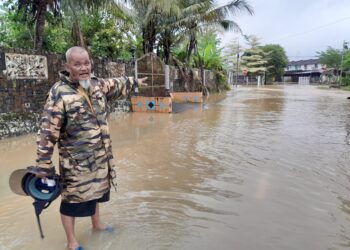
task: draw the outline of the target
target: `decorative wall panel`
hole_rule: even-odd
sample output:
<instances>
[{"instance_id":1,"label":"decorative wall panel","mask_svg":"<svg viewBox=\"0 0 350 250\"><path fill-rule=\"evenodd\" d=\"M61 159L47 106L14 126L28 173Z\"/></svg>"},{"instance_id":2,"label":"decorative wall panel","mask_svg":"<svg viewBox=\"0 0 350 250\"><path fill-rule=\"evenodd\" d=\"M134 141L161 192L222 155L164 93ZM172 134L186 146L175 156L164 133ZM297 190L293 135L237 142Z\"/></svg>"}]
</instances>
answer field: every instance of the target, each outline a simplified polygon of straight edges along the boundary
<instances>
[{"instance_id":1,"label":"decorative wall panel","mask_svg":"<svg viewBox=\"0 0 350 250\"><path fill-rule=\"evenodd\" d=\"M13 53L5 53L5 61L6 69L4 70L4 74L7 79L48 79L47 60L46 56L36 55L17 54Z\"/></svg>"}]
</instances>

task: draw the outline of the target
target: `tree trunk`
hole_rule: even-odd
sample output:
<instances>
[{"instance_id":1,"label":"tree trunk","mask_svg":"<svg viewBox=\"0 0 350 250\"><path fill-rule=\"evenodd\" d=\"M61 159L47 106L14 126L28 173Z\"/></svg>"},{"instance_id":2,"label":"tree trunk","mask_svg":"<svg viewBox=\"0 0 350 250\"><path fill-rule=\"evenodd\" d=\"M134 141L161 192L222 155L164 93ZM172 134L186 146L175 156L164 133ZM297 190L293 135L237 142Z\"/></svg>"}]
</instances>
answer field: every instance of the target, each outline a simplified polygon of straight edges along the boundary
<instances>
[{"instance_id":1,"label":"tree trunk","mask_svg":"<svg viewBox=\"0 0 350 250\"><path fill-rule=\"evenodd\" d=\"M170 53L172 43L170 38L171 34L169 34L169 31L165 31L164 33L163 42L163 46L164 56L165 64L169 64L170 57L171 51Z\"/></svg>"},{"instance_id":2,"label":"tree trunk","mask_svg":"<svg viewBox=\"0 0 350 250\"><path fill-rule=\"evenodd\" d=\"M200 72L201 90L202 88L202 91L205 86L204 85L204 67L202 59L198 51L198 49L199 48L195 47L195 53L197 54L198 58L198 64Z\"/></svg>"},{"instance_id":3,"label":"tree trunk","mask_svg":"<svg viewBox=\"0 0 350 250\"><path fill-rule=\"evenodd\" d=\"M37 17L35 31L35 37L34 48L35 50L42 49L43 40L43 36L45 25L46 19L47 5L47 1L40 1L40 3L37 7Z\"/></svg>"},{"instance_id":4,"label":"tree trunk","mask_svg":"<svg viewBox=\"0 0 350 250\"><path fill-rule=\"evenodd\" d=\"M143 33L144 49L143 47L144 53L148 53L153 52L155 40L156 40L156 31L154 25L152 21L149 21L151 22L147 25L149 26L145 28Z\"/></svg>"},{"instance_id":5,"label":"tree trunk","mask_svg":"<svg viewBox=\"0 0 350 250\"><path fill-rule=\"evenodd\" d=\"M146 49L145 41L146 33L145 35L146 32L144 28L142 28L142 44L143 54L147 54L146 53L145 47Z\"/></svg>"},{"instance_id":6,"label":"tree trunk","mask_svg":"<svg viewBox=\"0 0 350 250\"><path fill-rule=\"evenodd\" d=\"M170 46L168 45L164 45L163 50L164 50L164 54L165 64L169 65L170 55Z\"/></svg>"},{"instance_id":7,"label":"tree trunk","mask_svg":"<svg viewBox=\"0 0 350 250\"><path fill-rule=\"evenodd\" d=\"M91 57L91 54L87 47L85 40L81 31L80 25L79 18L76 12L74 7L70 1L69 4L69 5L72 11L74 20L72 26L72 36L73 42L75 46L79 46L85 48L85 49L89 54Z\"/></svg>"},{"instance_id":8,"label":"tree trunk","mask_svg":"<svg viewBox=\"0 0 350 250\"><path fill-rule=\"evenodd\" d=\"M72 36L74 44L74 45L82 47L86 49L87 51L87 47L81 31L80 26L79 20L75 20L72 26Z\"/></svg>"},{"instance_id":9,"label":"tree trunk","mask_svg":"<svg viewBox=\"0 0 350 250\"><path fill-rule=\"evenodd\" d=\"M190 56L191 58L192 52L196 47L196 43L197 43L195 34L191 34L190 36L190 40L187 53L186 58L186 65L189 66Z\"/></svg>"}]
</instances>

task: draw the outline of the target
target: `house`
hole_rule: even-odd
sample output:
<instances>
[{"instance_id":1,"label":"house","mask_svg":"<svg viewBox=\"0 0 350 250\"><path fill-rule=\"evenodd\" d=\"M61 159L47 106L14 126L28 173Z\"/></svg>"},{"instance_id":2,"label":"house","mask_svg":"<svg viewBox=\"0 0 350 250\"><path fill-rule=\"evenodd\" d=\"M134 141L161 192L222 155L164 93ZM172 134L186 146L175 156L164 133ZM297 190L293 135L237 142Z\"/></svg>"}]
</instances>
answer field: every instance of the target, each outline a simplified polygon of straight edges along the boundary
<instances>
[{"instance_id":1,"label":"house","mask_svg":"<svg viewBox=\"0 0 350 250\"><path fill-rule=\"evenodd\" d=\"M285 69L285 72L283 76L283 82L289 82L302 84L319 83L320 83L321 79L321 75L325 67L325 66L320 63L319 59L307 59L309 60L290 61Z\"/></svg>"},{"instance_id":2,"label":"house","mask_svg":"<svg viewBox=\"0 0 350 250\"><path fill-rule=\"evenodd\" d=\"M320 64L320 63L319 59L308 59L308 60L290 61L287 66L286 69L286 71L303 71L318 70L322 70L322 69L324 66Z\"/></svg>"}]
</instances>

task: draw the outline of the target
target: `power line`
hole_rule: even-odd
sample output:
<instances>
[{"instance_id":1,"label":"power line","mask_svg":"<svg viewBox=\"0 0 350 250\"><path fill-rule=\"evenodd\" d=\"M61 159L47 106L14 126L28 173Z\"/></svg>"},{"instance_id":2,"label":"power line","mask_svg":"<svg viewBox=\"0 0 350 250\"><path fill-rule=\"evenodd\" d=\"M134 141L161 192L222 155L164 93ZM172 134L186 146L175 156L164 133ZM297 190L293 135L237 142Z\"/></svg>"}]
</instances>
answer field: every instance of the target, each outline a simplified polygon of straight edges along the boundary
<instances>
[{"instance_id":1,"label":"power line","mask_svg":"<svg viewBox=\"0 0 350 250\"><path fill-rule=\"evenodd\" d=\"M286 55L289 57L319 57L314 55L312 56L305 56L307 55L299 56L292 56Z\"/></svg>"},{"instance_id":2,"label":"power line","mask_svg":"<svg viewBox=\"0 0 350 250\"><path fill-rule=\"evenodd\" d=\"M344 21L350 19L350 16L343 18L320 26L314 27L316 28L311 28L311 29L296 33L284 36L284 37L277 38L273 38L270 40L276 40L289 38L302 35L327 27Z\"/></svg>"}]
</instances>

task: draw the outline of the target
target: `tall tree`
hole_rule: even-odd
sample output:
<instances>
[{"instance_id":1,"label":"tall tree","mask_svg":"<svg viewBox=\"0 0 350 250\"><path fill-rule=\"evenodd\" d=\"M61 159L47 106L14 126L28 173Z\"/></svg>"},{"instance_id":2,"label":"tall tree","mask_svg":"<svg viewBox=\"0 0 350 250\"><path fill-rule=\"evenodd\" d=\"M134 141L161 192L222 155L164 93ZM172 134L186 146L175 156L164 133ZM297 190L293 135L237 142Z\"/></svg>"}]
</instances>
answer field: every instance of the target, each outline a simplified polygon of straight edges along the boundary
<instances>
[{"instance_id":1,"label":"tall tree","mask_svg":"<svg viewBox=\"0 0 350 250\"><path fill-rule=\"evenodd\" d=\"M259 39L255 36L247 36L246 38L247 40L247 44L251 47L245 51L241 59L241 69L249 72L249 74L255 76L264 74L267 70L268 57L268 53L264 52L260 45Z\"/></svg>"},{"instance_id":2,"label":"tall tree","mask_svg":"<svg viewBox=\"0 0 350 250\"><path fill-rule=\"evenodd\" d=\"M333 48L329 46L326 51L317 52L318 56L320 60L320 63L326 65L327 67L335 69L338 72L340 69L342 61L342 51L338 49Z\"/></svg>"},{"instance_id":3,"label":"tall tree","mask_svg":"<svg viewBox=\"0 0 350 250\"><path fill-rule=\"evenodd\" d=\"M127 17L126 9L122 9L112 0L102 0L98 1L92 0L60 0L62 7L67 18L71 18L72 28L72 36L74 44L77 46L85 47L88 51L88 47L86 43L86 37L84 37L81 26L81 19L87 16L92 16L101 15L101 22L103 21L103 17L112 14L116 18Z\"/></svg>"},{"instance_id":4,"label":"tall tree","mask_svg":"<svg viewBox=\"0 0 350 250\"><path fill-rule=\"evenodd\" d=\"M116 0L116 3L123 8L128 8L122 4L129 3L132 7L134 11L133 17L136 23L138 24L140 33L141 33L143 41L143 52L146 53L153 52L157 43L159 42L159 35L162 30L163 26L162 24L167 17L174 16L178 16L180 11L178 3L179 0L170 1L164 0L145 0L141 1L137 0Z\"/></svg>"},{"instance_id":5,"label":"tall tree","mask_svg":"<svg viewBox=\"0 0 350 250\"><path fill-rule=\"evenodd\" d=\"M275 79L280 77L284 74L284 70L288 63L288 59L285 52L284 48L279 45L275 44L269 44L267 45L261 46L261 48L264 52L268 54L267 63L267 77L270 79L275 80Z\"/></svg>"},{"instance_id":6,"label":"tall tree","mask_svg":"<svg viewBox=\"0 0 350 250\"><path fill-rule=\"evenodd\" d=\"M241 54L244 50L244 48L242 44L240 43L238 38L235 38L232 40L227 44L223 50L223 57L225 65L225 69L230 70L237 71L239 66L239 61Z\"/></svg>"},{"instance_id":7,"label":"tall tree","mask_svg":"<svg viewBox=\"0 0 350 250\"><path fill-rule=\"evenodd\" d=\"M18 11L24 11L27 19L35 23L35 32L34 49L41 49L43 42L43 36L46 20L48 10L52 12L54 16L60 16L60 0L18 0Z\"/></svg>"},{"instance_id":8,"label":"tall tree","mask_svg":"<svg viewBox=\"0 0 350 250\"><path fill-rule=\"evenodd\" d=\"M341 65L344 70L349 70L350 68L350 51L346 51L344 54L343 59L342 65Z\"/></svg>"},{"instance_id":9,"label":"tall tree","mask_svg":"<svg viewBox=\"0 0 350 250\"><path fill-rule=\"evenodd\" d=\"M222 49L220 47L219 49L220 41L220 40L212 29L209 29L207 32L199 37L198 46L198 52L194 57L194 66L197 67L201 68L202 67L206 69L222 70L223 66L223 60L221 56Z\"/></svg>"},{"instance_id":10,"label":"tall tree","mask_svg":"<svg viewBox=\"0 0 350 250\"><path fill-rule=\"evenodd\" d=\"M24 14L21 10L20 12L11 11L12 7L7 4L0 7L0 46L3 47L31 48L33 48L34 40L34 27L31 25L27 25L27 23L23 22L24 18Z\"/></svg>"},{"instance_id":11,"label":"tall tree","mask_svg":"<svg viewBox=\"0 0 350 250\"><path fill-rule=\"evenodd\" d=\"M254 13L253 8L249 5L247 1L243 0L236 0L230 1L223 5L217 5L211 0L207 0L203 1L199 0L193 1L186 1L190 8L196 4L201 4L201 8L200 8L194 13L185 18L185 22L187 27L189 36L189 40L187 56L187 63L188 63L192 54L193 50L196 50L198 32L200 32L202 27L214 26L222 28L225 30L233 30L241 32L239 25L235 21L228 19L228 15L235 15L239 11L243 11L247 12L252 15Z\"/></svg>"}]
</instances>

